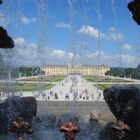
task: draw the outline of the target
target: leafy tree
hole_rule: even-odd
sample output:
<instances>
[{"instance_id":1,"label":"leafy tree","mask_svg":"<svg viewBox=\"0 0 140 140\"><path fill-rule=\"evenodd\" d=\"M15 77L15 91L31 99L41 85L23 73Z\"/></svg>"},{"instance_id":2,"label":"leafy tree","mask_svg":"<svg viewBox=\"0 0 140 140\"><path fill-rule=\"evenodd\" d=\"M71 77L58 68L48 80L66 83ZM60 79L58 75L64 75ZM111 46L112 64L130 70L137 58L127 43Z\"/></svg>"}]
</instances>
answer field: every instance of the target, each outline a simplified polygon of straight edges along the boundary
<instances>
[{"instance_id":1,"label":"leafy tree","mask_svg":"<svg viewBox=\"0 0 140 140\"><path fill-rule=\"evenodd\" d=\"M125 68L125 76L128 77L132 76L133 72L134 72L134 68Z\"/></svg>"},{"instance_id":2,"label":"leafy tree","mask_svg":"<svg viewBox=\"0 0 140 140\"><path fill-rule=\"evenodd\" d=\"M118 67L110 68L110 71L106 72L106 75L110 75L114 76L123 77L130 78L130 76L135 79L140 79L140 64L136 67L138 68L122 68Z\"/></svg>"},{"instance_id":3,"label":"leafy tree","mask_svg":"<svg viewBox=\"0 0 140 140\"><path fill-rule=\"evenodd\" d=\"M44 70L43 72L39 67L19 67L19 73L21 73L21 76L28 76L26 77L31 76L37 76L39 74L43 75L44 74Z\"/></svg>"}]
</instances>

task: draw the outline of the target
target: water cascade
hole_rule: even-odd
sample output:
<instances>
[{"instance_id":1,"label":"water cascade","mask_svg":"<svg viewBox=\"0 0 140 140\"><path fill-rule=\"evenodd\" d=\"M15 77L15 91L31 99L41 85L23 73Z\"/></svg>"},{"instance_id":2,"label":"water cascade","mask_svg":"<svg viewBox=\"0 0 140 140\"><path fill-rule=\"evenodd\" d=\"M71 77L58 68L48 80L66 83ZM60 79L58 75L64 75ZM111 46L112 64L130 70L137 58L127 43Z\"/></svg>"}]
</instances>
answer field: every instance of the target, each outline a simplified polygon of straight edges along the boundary
<instances>
[{"instance_id":1,"label":"water cascade","mask_svg":"<svg viewBox=\"0 0 140 140\"><path fill-rule=\"evenodd\" d=\"M76 83L76 56L77 58L76 53L76 39L75 41L76 37L75 22L75 11L74 6L75 8L76 2L73 0L68 0L67 3L68 1L69 9L69 21L71 29L70 30L70 52L72 53L71 64L70 63L71 67L70 65L71 69L71 72L72 76L71 74L70 79L72 83L70 90L71 93L69 94L72 94L73 98L73 110L74 112L74 108L76 105L76 95L77 97L76 92L76 87L75 89Z\"/></svg>"},{"instance_id":2,"label":"water cascade","mask_svg":"<svg viewBox=\"0 0 140 140\"><path fill-rule=\"evenodd\" d=\"M38 38L38 46L37 50L38 66L39 66L38 73L38 78L37 76L38 82L37 89L36 89L38 93L37 93L39 98L43 98L44 93L43 84L40 82L43 82L45 78L43 78L43 73L41 69L42 65L43 66L46 59L45 57L47 54L46 48L48 39L47 33L48 19L48 1L40 0L41 1L37 1L36 4L37 9L38 19L37 19L40 25L39 29Z\"/></svg>"},{"instance_id":3,"label":"water cascade","mask_svg":"<svg viewBox=\"0 0 140 140\"><path fill-rule=\"evenodd\" d=\"M3 5L0 0L0 7L4 6L3 11L9 22L2 28L7 29L6 35L12 38L14 38L15 48L11 47L13 49L0 49L0 87L2 91L0 95L0 140L12 140L25 138L27 140L61 140L65 139L70 140L112 140L117 139L124 140L124 138L131 140L131 136L135 138L139 137L139 124L140 117L138 112L139 108L140 93L139 88L124 87L120 86L102 89L100 87L101 85L110 84L110 79L115 81L114 84L118 82L118 86L121 82L126 83L125 79L113 77L112 79L108 76L102 74L103 69L102 64L107 60L112 61L108 56L104 55L104 50L103 46L109 40L110 34L105 32L102 25L104 22L104 13L102 13L102 0L86 0L76 1L74 0L60 1L55 5L54 1L44 0L40 0L35 2L24 0L9 0L5 0ZM117 29L119 21L118 14L118 4L115 0L111 0L110 6L114 19L113 26L110 31L112 34L116 44L115 48L117 51L117 61L121 67L122 65L122 52L120 34L119 30ZM58 58L58 62L61 57L70 60L63 60L63 62L70 62L67 66L67 75L60 75L65 79L51 82L48 77L55 78L58 76L54 66L53 68L54 76L49 73L45 73L42 68L43 66L57 61L50 61ZM68 47L70 52L62 51L61 48L61 40L55 38L54 33L59 33L60 29L68 29L69 33L68 37L61 32L64 40L69 40ZM20 67L16 67L16 64L20 64L24 67L24 64L30 64L32 76L28 77L19 74ZM24 92L20 95L18 94L19 90L16 88L17 84L37 85L32 91ZM68 19L68 24L63 23L55 25L62 17L58 18L57 15L53 15L53 11L55 14L61 9L66 23ZM24 60L28 59L26 63L19 62L21 58L16 53L21 53L23 54L30 48L29 47L33 48L32 53L26 55L22 55ZM27 4L33 4L35 14L25 17L28 12L24 6L30 6ZM49 82L56 85L50 89L44 89L44 84L48 84ZM32 29L35 35L26 35L27 32L22 31L27 28L28 29ZM28 28L26 25L33 22L37 22L32 27ZM130 84L134 84L140 82L137 80L129 80ZM49 39L53 33L53 43L51 44ZM37 44L27 44L30 39ZM129 9L132 13L134 7L129 5ZM51 47L55 44L56 39L58 42L56 48ZM90 65L98 65L94 70ZM25 47L22 47L27 50L20 50L21 44ZM63 7L67 11L68 15L63 12ZM32 54L36 59L27 56ZM94 75L90 74L95 70ZM33 63L29 63L31 58ZM59 65L64 68L64 65L60 64ZM34 77L34 72L38 74ZM23 97L29 95L33 97L25 97ZM57 9L55 13L53 8ZM58 9L54 6L58 5ZM104 3L108 4L107 0ZM78 5L82 6L79 9ZM21 24L21 19L24 24ZM4 85L2 90L1 85ZM29 78L33 79L31 82ZM21 37L17 39L20 35Z\"/></svg>"}]
</instances>

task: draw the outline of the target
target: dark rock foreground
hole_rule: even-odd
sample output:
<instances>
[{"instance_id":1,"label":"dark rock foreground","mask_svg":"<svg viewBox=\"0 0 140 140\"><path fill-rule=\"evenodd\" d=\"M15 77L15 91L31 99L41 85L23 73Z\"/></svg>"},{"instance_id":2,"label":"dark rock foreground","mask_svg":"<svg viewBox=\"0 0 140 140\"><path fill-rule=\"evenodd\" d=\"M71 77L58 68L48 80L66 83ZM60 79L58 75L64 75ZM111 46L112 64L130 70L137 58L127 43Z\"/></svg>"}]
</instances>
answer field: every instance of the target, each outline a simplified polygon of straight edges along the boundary
<instances>
[{"instance_id":1,"label":"dark rock foreground","mask_svg":"<svg viewBox=\"0 0 140 140\"><path fill-rule=\"evenodd\" d=\"M113 113L117 120L119 120L130 126L131 130L131 137L132 135L135 140L138 139L140 139L140 89L135 87L124 87L118 86L120 87L114 87L108 88L104 90L104 96L105 100L111 111Z\"/></svg>"}]
</instances>

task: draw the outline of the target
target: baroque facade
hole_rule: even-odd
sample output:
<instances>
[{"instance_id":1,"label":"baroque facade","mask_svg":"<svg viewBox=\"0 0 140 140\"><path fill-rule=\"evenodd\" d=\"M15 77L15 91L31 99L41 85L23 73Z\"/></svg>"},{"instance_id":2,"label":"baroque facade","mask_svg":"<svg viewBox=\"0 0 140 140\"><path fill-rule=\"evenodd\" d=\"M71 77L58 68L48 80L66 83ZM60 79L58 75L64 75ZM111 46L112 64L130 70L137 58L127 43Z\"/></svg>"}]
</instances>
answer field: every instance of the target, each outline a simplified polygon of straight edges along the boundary
<instances>
[{"instance_id":1,"label":"baroque facade","mask_svg":"<svg viewBox=\"0 0 140 140\"><path fill-rule=\"evenodd\" d=\"M111 68L106 65L101 65L97 66L93 65L72 65L74 66L68 65L46 65L42 66L41 70L45 72L45 75L63 75L74 74L89 75L105 75L106 72L110 70L110 69Z\"/></svg>"}]
</instances>

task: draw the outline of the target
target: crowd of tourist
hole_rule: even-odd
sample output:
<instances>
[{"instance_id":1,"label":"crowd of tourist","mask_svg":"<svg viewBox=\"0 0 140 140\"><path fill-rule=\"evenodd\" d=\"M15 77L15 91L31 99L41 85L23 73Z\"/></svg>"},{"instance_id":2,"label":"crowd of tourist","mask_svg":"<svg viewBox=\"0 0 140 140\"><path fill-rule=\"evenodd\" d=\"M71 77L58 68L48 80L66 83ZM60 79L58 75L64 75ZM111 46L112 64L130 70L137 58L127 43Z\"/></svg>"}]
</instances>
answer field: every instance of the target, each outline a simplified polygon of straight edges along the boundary
<instances>
[{"instance_id":1,"label":"crowd of tourist","mask_svg":"<svg viewBox=\"0 0 140 140\"><path fill-rule=\"evenodd\" d=\"M80 76L72 75L68 77L63 81L50 90L45 92L45 91L41 93L38 93L34 96L38 99L47 100L62 100L73 101L71 100L80 101L84 100L86 101L91 100L95 100L99 101L104 99L103 98L102 91L98 90L95 86L91 85L90 85Z\"/></svg>"}]
</instances>

